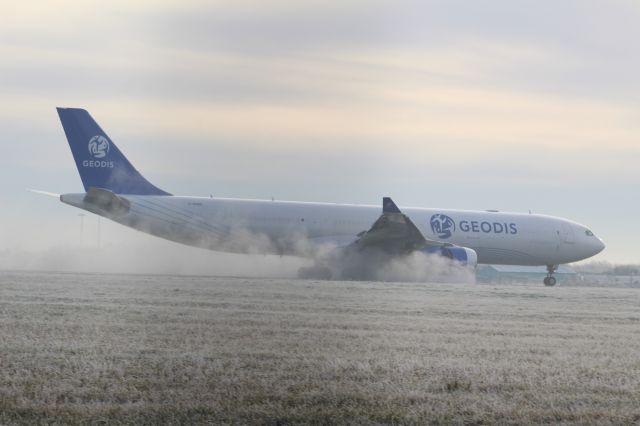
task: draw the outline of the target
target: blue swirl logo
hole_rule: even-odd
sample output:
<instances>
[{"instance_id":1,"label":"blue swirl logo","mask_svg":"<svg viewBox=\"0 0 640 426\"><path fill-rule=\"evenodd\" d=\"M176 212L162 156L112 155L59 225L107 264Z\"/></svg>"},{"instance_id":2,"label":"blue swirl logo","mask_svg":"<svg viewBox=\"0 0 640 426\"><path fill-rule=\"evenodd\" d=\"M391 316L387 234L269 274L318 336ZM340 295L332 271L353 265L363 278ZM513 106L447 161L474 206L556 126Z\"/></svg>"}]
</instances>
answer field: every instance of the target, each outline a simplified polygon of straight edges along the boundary
<instances>
[{"instance_id":1,"label":"blue swirl logo","mask_svg":"<svg viewBox=\"0 0 640 426\"><path fill-rule=\"evenodd\" d=\"M444 239L450 238L452 236L452 232L455 231L455 222L449 216L442 214L433 214L430 220L431 229L439 238Z\"/></svg>"},{"instance_id":2,"label":"blue swirl logo","mask_svg":"<svg viewBox=\"0 0 640 426\"><path fill-rule=\"evenodd\" d=\"M92 157L97 159L104 158L108 153L110 148L108 140L104 136L96 135L89 140L88 147L89 152Z\"/></svg>"}]
</instances>

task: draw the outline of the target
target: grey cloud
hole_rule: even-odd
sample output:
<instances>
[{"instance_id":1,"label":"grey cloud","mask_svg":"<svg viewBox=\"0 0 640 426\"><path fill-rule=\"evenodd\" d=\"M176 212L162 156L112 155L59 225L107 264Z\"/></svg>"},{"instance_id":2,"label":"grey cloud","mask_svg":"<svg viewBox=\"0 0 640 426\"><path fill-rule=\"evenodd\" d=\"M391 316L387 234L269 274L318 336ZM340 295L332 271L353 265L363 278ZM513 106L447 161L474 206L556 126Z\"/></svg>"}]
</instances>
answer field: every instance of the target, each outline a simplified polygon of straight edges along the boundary
<instances>
[{"instance_id":1,"label":"grey cloud","mask_svg":"<svg viewBox=\"0 0 640 426\"><path fill-rule=\"evenodd\" d=\"M179 48L206 51L221 51L272 56L276 62L279 55L300 55L315 53L321 56L338 49L344 52L383 49L401 49L427 52L431 49L478 48L481 55L484 43L497 43L514 47L532 47L550 52L555 56L545 61L524 62L518 57L502 57L490 74L476 76L484 84L562 93L572 96L613 96L625 100L636 100L640 93L634 83L640 64L640 45L631 41L640 39L640 29L637 25L640 12L631 2L603 2L589 1L549 2L530 1L518 2L503 1L485 2L451 1L375 2L346 10L332 7L295 9L276 13L231 14L223 15L200 10L159 17L156 33L162 43Z\"/></svg>"},{"instance_id":2,"label":"grey cloud","mask_svg":"<svg viewBox=\"0 0 640 426\"><path fill-rule=\"evenodd\" d=\"M413 65L406 63L399 66L407 69L384 69L381 64L357 64L358 54L371 53L381 56L390 51L407 51L426 56L444 52L479 58L486 56L486 64L465 63L464 76L440 74L436 70L422 69L414 77L434 83L505 88L509 90L555 93L576 97L595 97L637 103L640 96L640 86L635 84L640 66L640 33L638 8L627 2L526 2L408 1L404 2L368 2L347 6L330 3L315 7L291 5L272 9L262 4L251 10L205 6L128 11L69 22L73 30L63 31L64 25L58 22L36 34L22 31L12 35L0 32L7 44L32 50L29 61L6 54L0 85L5 93L24 94L43 94L67 98L74 96L97 99L131 97L174 100L183 99L221 103L302 103L360 99L367 100L365 92L357 92L349 79L359 68L366 79L378 78L381 88L403 78ZM518 53L518 49L542 51L547 56L528 58ZM327 68L339 70L338 75L327 75ZM508 48L496 54L495 46ZM345 60L351 53L357 61ZM194 53L181 56L175 52Z\"/></svg>"},{"instance_id":3,"label":"grey cloud","mask_svg":"<svg viewBox=\"0 0 640 426\"><path fill-rule=\"evenodd\" d=\"M228 49L242 49L266 53L328 48L371 47L411 47L450 46L471 38L513 41L598 51L603 54L629 54L628 42L638 38L640 30L636 25L640 12L634 2L622 1L603 2L592 0L585 1L543 2L531 0L514 2L510 1L474 2L455 0L451 1L424 1L368 2L350 7L341 7L339 3L327 3L320 6L271 10L267 7L259 8L253 13L232 13L220 14L216 9L199 8L155 16L156 33L165 43L183 48Z\"/></svg>"}]
</instances>

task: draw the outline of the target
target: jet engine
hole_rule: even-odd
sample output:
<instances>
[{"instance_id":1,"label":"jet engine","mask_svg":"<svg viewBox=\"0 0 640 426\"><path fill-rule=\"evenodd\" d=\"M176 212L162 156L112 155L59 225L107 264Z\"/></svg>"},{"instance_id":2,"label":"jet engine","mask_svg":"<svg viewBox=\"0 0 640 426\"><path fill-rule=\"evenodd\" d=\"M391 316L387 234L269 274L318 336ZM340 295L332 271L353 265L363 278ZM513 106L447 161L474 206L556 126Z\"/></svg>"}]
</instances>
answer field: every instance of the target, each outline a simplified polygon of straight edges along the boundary
<instances>
[{"instance_id":1,"label":"jet engine","mask_svg":"<svg viewBox=\"0 0 640 426\"><path fill-rule=\"evenodd\" d=\"M477 265L477 254L473 249L446 244L442 245L428 246L421 250L424 253L438 255L455 261L463 266L467 266L474 269Z\"/></svg>"}]
</instances>

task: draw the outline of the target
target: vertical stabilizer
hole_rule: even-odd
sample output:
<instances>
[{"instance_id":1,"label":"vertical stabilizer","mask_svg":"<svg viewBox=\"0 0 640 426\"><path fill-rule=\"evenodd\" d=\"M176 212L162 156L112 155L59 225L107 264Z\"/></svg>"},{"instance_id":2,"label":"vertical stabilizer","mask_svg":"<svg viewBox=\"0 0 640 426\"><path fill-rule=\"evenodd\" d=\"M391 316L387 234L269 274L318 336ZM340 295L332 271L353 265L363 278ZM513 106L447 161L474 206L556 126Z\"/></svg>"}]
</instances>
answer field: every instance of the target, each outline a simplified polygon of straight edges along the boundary
<instances>
[{"instance_id":1,"label":"vertical stabilizer","mask_svg":"<svg viewBox=\"0 0 640 426\"><path fill-rule=\"evenodd\" d=\"M91 188L100 188L109 190L116 194L151 195L171 195L155 186L145 179L132 165L90 115L86 110L74 108L57 108L59 116L86 192Z\"/></svg>"}]
</instances>

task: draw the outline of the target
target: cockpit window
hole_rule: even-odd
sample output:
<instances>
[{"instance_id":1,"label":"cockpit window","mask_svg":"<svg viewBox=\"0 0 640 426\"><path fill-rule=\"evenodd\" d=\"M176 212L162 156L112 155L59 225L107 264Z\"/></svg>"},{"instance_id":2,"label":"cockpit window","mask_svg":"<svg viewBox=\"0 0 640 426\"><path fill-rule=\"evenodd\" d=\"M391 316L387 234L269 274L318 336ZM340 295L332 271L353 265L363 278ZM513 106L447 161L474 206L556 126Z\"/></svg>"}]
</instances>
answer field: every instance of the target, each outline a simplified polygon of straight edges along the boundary
<instances>
[{"instance_id":1,"label":"cockpit window","mask_svg":"<svg viewBox=\"0 0 640 426\"><path fill-rule=\"evenodd\" d=\"M585 233L586 235L592 237L590 236L594 236L593 232L589 230L585 230Z\"/></svg>"}]
</instances>

